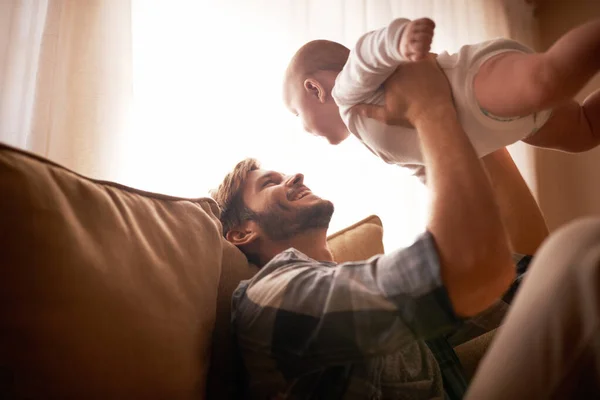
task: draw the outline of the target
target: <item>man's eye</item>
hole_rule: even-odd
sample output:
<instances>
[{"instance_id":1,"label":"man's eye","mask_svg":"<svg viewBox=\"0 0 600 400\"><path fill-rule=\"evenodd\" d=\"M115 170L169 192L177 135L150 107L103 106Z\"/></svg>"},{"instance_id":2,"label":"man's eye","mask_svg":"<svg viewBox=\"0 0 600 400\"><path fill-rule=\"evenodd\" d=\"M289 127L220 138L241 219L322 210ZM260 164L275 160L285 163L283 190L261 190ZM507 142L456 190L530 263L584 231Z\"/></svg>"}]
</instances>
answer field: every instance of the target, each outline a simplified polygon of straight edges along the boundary
<instances>
[{"instance_id":1,"label":"man's eye","mask_svg":"<svg viewBox=\"0 0 600 400\"><path fill-rule=\"evenodd\" d=\"M272 184L274 184L274 182L270 180L269 181L265 181L262 186L262 188L264 188Z\"/></svg>"}]
</instances>

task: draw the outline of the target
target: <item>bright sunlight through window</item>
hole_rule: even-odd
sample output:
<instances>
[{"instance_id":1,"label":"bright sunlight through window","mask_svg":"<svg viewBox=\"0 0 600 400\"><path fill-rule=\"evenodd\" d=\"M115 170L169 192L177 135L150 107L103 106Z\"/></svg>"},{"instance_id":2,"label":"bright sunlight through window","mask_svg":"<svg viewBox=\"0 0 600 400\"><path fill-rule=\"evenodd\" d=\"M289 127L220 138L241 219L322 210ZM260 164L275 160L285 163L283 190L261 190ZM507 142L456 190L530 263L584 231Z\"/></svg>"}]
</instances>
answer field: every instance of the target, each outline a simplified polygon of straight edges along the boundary
<instances>
[{"instance_id":1,"label":"bright sunlight through window","mask_svg":"<svg viewBox=\"0 0 600 400\"><path fill-rule=\"evenodd\" d=\"M284 70L293 53L306 41L318 38L337 40L349 46L366 30L385 26L394 16L386 15L364 22L365 16L350 11L343 1L267 1L133 0L134 134L127 138L131 154L137 155L129 161L125 183L148 190L180 196L197 197L207 196L208 190L217 186L223 177L237 162L246 157L255 157L267 168L287 173L302 172L305 176L305 183L318 195L334 202L336 208L330 229L330 234L374 213L381 216L385 229L384 242L387 251L410 243L423 229L426 219L427 192L420 183L398 167L384 164L353 138L338 146L332 146L303 132L299 122L283 105L281 84Z\"/></svg>"}]
</instances>

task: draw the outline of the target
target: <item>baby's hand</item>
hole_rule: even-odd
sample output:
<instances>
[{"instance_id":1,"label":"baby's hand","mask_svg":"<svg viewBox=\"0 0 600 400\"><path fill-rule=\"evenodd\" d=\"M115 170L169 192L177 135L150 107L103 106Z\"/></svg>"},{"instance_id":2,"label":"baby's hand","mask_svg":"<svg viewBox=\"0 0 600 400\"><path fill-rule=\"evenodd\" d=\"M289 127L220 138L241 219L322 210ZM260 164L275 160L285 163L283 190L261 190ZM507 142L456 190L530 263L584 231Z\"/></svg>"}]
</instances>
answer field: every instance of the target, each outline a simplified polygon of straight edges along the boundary
<instances>
[{"instance_id":1,"label":"baby's hand","mask_svg":"<svg viewBox=\"0 0 600 400\"><path fill-rule=\"evenodd\" d=\"M411 61L416 61L424 59L427 55L429 53L435 27L435 23L430 18L422 18L409 22L402 32L399 51L405 58Z\"/></svg>"}]
</instances>

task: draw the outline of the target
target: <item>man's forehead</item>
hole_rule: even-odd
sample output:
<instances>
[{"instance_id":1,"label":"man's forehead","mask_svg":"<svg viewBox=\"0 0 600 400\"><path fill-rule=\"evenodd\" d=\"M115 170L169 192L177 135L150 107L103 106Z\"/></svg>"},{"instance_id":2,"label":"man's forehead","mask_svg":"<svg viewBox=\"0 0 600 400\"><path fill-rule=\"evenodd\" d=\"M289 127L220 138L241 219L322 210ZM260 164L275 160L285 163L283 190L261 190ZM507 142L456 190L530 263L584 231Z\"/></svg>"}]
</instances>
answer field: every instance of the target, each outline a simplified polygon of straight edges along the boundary
<instances>
[{"instance_id":1,"label":"man's forehead","mask_svg":"<svg viewBox=\"0 0 600 400\"><path fill-rule=\"evenodd\" d=\"M251 180L255 181L264 177L274 175L280 176L285 175L281 172L270 170L263 169L261 168L262 169L257 169L249 172L248 177L249 182Z\"/></svg>"},{"instance_id":2,"label":"man's forehead","mask_svg":"<svg viewBox=\"0 0 600 400\"><path fill-rule=\"evenodd\" d=\"M280 176L278 177L284 176L284 174L276 171L262 169L258 169L249 172L246 179L245 184L244 190L253 189L259 181L271 177Z\"/></svg>"}]
</instances>

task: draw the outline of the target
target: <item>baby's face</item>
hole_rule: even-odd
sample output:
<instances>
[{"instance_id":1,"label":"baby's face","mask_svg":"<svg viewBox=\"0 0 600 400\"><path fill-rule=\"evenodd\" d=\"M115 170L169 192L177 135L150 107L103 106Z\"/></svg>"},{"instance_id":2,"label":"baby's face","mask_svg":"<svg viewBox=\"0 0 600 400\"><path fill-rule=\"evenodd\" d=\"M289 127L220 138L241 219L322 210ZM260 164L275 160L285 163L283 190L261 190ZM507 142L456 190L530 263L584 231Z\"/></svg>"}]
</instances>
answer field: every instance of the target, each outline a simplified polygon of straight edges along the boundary
<instances>
[{"instance_id":1,"label":"baby's face","mask_svg":"<svg viewBox=\"0 0 600 400\"><path fill-rule=\"evenodd\" d=\"M326 138L330 144L335 145L339 144L349 136L348 130L339 113L339 109L337 105L330 95L324 96L320 96L311 90L308 90L301 86L286 91L285 98L286 105L289 110L301 120L304 130L313 135Z\"/></svg>"}]
</instances>

